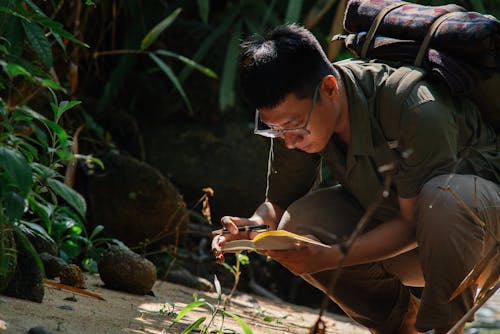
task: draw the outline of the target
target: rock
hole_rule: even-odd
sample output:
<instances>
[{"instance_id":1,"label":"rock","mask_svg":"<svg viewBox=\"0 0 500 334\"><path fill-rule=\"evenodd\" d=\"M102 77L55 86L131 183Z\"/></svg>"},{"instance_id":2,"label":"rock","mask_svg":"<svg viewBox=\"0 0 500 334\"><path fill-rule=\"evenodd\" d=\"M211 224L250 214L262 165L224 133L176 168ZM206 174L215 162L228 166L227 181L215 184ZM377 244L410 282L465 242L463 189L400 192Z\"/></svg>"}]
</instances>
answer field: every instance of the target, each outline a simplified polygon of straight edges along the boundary
<instances>
[{"instance_id":1,"label":"rock","mask_svg":"<svg viewBox=\"0 0 500 334\"><path fill-rule=\"evenodd\" d=\"M187 226L188 218L186 206L181 196L170 180L153 167L132 157L111 152L101 157L105 167L104 171L94 174L87 173L84 179L79 181L81 188L86 190L84 194L88 205L88 221L91 226L103 225L104 229L101 235L119 239L129 246L133 246L150 241L156 238L163 239L167 236L173 237L179 225L181 232Z\"/></svg>"},{"instance_id":2,"label":"rock","mask_svg":"<svg viewBox=\"0 0 500 334\"><path fill-rule=\"evenodd\" d=\"M58 257L46 252L40 253L40 257L43 263L45 271L46 277L50 279L57 277L64 266L68 265L67 264L64 260Z\"/></svg>"},{"instance_id":3,"label":"rock","mask_svg":"<svg viewBox=\"0 0 500 334\"><path fill-rule=\"evenodd\" d=\"M179 284L190 287L196 289L210 292L214 290L213 286L210 281L204 278L199 277L192 274L184 268L176 269L170 271L166 277L166 280L173 283Z\"/></svg>"},{"instance_id":4,"label":"rock","mask_svg":"<svg viewBox=\"0 0 500 334\"><path fill-rule=\"evenodd\" d=\"M56 334L53 331L49 330L42 326L37 326L32 328L27 332L30 334Z\"/></svg>"},{"instance_id":5,"label":"rock","mask_svg":"<svg viewBox=\"0 0 500 334\"><path fill-rule=\"evenodd\" d=\"M148 293L153 286L157 278L156 268L152 262L131 251L131 250L112 245L107 252L105 252L98 264L98 268L101 279L105 284L109 288L143 295Z\"/></svg>"},{"instance_id":6,"label":"rock","mask_svg":"<svg viewBox=\"0 0 500 334\"><path fill-rule=\"evenodd\" d=\"M57 246L54 240L50 238L44 237L37 233L30 233L25 235L36 250L38 254L43 253L48 253L54 256L57 256L58 250Z\"/></svg>"},{"instance_id":7,"label":"rock","mask_svg":"<svg viewBox=\"0 0 500 334\"><path fill-rule=\"evenodd\" d=\"M85 278L81 270L76 264L70 264L63 267L59 274L60 283L67 285L72 286L83 289L88 288L86 283Z\"/></svg>"},{"instance_id":8,"label":"rock","mask_svg":"<svg viewBox=\"0 0 500 334\"><path fill-rule=\"evenodd\" d=\"M9 284L11 280L14 275L17 263L17 255L16 246L13 233L11 229L6 228L0 232L4 234L3 236L4 240L4 253L0 255L1 256L7 258L7 269L0 272L0 293L2 293Z\"/></svg>"},{"instance_id":9,"label":"rock","mask_svg":"<svg viewBox=\"0 0 500 334\"><path fill-rule=\"evenodd\" d=\"M18 248L17 266L14 275L9 284L3 293L8 296L32 301L41 303L43 301L44 293L43 277L40 269L35 259L35 256L27 250L16 240L17 250Z\"/></svg>"},{"instance_id":10,"label":"rock","mask_svg":"<svg viewBox=\"0 0 500 334\"><path fill-rule=\"evenodd\" d=\"M216 227L220 226L219 221L222 216L227 215L246 217L252 215L256 207L262 203L265 198L267 165L269 148L269 140L253 135L246 121L237 121L225 118L213 126L198 122L193 119L175 122L169 120L164 122L154 119L146 119L140 126L149 130L142 133L144 144L147 149L147 161L165 175L169 176L171 181L175 184L182 194L189 207L193 206L203 194L202 188L209 186L215 191L214 197L210 198L210 203L213 223ZM199 205L196 210L200 209Z\"/></svg>"}]
</instances>

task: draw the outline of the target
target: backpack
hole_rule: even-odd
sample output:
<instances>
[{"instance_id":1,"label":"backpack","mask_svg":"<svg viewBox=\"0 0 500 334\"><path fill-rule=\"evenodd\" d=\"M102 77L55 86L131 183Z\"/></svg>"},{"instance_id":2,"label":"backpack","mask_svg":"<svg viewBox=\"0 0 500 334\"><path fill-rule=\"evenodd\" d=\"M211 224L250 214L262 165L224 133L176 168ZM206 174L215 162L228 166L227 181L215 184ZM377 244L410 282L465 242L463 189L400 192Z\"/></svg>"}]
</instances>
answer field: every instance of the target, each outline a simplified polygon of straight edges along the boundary
<instances>
[{"instance_id":1,"label":"backpack","mask_svg":"<svg viewBox=\"0 0 500 334\"><path fill-rule=\"evenodd\" d=\"M465 11L462 7L451 5L437 7L412 4L403 1L385 0L375 2L364 0L350 0L345 13L344 28L352 34L346 36L338 35L333 37L331 41L343 39L345 44L358 58L371 59L400 64L399 68L388 77L380 91L379 105L381 124L397 124L393 126L382 126L390 148L397 148L399 135L399 122L384 122L383 119L395 119L400 117L399 112L406 98L416 83L425 78L434 81L444 82L454 95L465 95L475 102L485 120L493 126L500 140L500 76L499 72L500 54L500 22L492 17ZM468 39L481 35L479 42L471 41L470 49L464 53L469 54L477 51L480 55L473 58L484 63L476 64L470 58L461 54L460 44L452 39L468 33L472 34L463 38ZM439 48L443 41L432 43L438 31L441 39L451 38L447 44L450 51L442 52ZM446 65L439 68L441 60L452 68L446 73ZM396 36L385 36L391 34Z\"/></svg>"}]
</instances>

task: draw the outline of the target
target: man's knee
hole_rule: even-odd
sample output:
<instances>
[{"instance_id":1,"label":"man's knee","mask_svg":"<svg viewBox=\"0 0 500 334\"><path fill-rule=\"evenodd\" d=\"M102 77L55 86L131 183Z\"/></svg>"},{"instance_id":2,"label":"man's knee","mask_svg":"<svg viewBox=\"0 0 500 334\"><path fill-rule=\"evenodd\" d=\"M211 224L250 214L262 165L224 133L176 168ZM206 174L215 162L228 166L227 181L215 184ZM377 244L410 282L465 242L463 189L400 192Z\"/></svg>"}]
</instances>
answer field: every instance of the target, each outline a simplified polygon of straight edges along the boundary
<instances>
[{"instance_id":1,"label":"man's knee","mask_svg":"<svg viewBox=\"0 0 500 334\"><path fill-rule=\"evenodd\" d=\"M430 232L437 234L443 233L443 236L449 235L451 230L472 229L479 227L472 217L471 212L477 215L479 219L487 220L491 220L491 207L498 204L498 186L488 181L472 175L464 175L450 174L448 175L440 175L428 181L422 188L419 194L418 198L415 218L417 222L417 239L423 233Z\"/></svg>"}]
</instances>

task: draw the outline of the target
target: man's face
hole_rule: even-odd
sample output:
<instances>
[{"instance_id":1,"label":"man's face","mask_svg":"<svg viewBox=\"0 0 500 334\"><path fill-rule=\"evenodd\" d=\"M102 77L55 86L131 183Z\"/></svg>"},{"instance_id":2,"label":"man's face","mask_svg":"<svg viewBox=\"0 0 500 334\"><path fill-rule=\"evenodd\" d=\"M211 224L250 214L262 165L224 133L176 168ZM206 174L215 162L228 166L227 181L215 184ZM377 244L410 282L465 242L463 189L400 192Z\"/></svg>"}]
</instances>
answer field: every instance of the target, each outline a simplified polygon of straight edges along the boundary
<instances>
[{"instance_id":1,"label":"man's face","mask_svg":"<svg viewBox=\"0 0 500 334\"><path fill-rule=\"evenodd\" d=\"M327 110L328 103L322 100L321 84L315 98L299 99L293 94L289 94L282 103L273 108L265 108L259 109L259 115L261 120L269 127L277 130L282 133L281 137L289 149L298 149L308 153L317 153L324 149L333 133L335 120L332 116L332 110ZM287 129L302 129L305 131L287 131Z\"/></svg>"}]
</instances>

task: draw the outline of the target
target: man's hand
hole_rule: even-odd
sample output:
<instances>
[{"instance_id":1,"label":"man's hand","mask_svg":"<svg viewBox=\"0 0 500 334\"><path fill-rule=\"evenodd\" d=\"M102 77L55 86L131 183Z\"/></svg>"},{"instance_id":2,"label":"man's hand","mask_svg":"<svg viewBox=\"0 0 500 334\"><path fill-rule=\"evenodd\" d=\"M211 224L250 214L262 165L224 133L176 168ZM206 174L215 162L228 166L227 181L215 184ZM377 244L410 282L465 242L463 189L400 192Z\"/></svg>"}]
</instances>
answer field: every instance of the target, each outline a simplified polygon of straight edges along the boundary
<instances>
[{"instance_id":1,"label":"man's hand","mask_svg":"<svg viewBox=\"0 0 500 334\"><path fill-rule=\"evenodd\" d=\"M269 256L284 266L289 270L296 275L310 274L325 270L336 268L341 257L341 254L338 246L332 246L331 248L327 248L315 245L309 245L293 250L269 251L259 251L259 253Z\"/></svg>"},{"instance_id":2,"label":"man's hand","mask_svg":"<svg viewBox=\"0 0 500 334\"><path fill-rule=\"evenodd\" d=\"M221 220L224 229L230 233L225 234L217 233L217 231L211 232L214 236L212 243L212 250L216 258L217 262L222 263L224 262L224 258L223 254L222 247L224 243L232 240L247 239L253 239L260 232L251 231L247 231L239 232L237 227L259 225L260 222L255 221L249 218L245 218L228 216L224 216Z\"/></svg>"}]
</instances>

